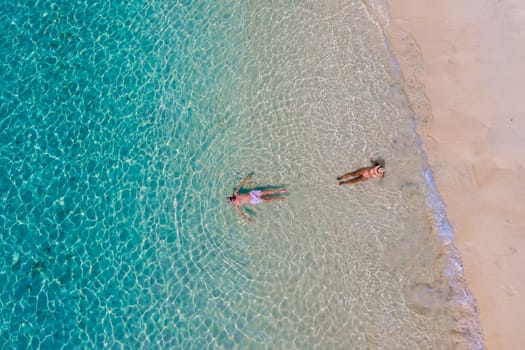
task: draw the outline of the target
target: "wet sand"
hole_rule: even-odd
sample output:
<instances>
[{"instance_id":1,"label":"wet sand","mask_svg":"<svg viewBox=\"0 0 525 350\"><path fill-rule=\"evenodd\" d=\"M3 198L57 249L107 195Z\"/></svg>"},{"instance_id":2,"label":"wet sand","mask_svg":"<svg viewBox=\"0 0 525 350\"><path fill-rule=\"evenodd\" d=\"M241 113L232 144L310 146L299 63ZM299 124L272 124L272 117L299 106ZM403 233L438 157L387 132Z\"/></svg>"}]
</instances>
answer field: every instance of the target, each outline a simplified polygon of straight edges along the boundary
<instances>
[{"instance_id":1,"label":"wet sand","mask_svg":"<svg viewBox=\"0 0 525 350\"><path fill-rule=\"evenodd\" d=\"M465 275L470 289L477 302L484 339L488 349L519 349L525 341L523 327L525 320L525 275L522 270L525 263L525 189L523 183L523 170L525 163L525 95L523 88L525 69L525 4L516 0L445 0L437 2L430 0L388 0L389 21L385 29L391 50L398 60L403 72L404 88L413 108L419 117L418 129L433 172L438 190L447 206L447 216L455 231L455 244L461 253Z\"/></svg>"}]
</instances>

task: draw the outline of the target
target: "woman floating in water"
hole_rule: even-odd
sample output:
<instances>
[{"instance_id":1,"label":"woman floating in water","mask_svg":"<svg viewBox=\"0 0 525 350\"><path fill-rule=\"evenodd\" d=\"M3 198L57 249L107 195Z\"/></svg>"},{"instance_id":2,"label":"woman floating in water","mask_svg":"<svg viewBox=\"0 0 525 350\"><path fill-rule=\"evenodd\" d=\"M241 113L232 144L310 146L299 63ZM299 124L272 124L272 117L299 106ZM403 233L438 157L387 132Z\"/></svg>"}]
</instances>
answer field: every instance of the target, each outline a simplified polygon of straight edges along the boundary
<instances>
[{"instance_id":1,"label":"woman floating in water","mask_svg":"<svg viewBox=\"0 0 525 350\"><path fill-rule=\"evenodd\" d=\"M266 196L287 192L286 189L268 190L252 190L248 193L239 194L238 192L246 182L252 178L252 176L248 175L241 182L234 191L232 196L227 198L228 202L232 203L237 212L250 223L254 222L247 215L240 210L239 206L247 204L255 205L267 202L287 199L284 197L278 196L268 197Z\"/></svg>"},{"instance_id":2,"label":"woman floating in water","mask_svg":"<svg viewBox=\"0 0 525 350\"><path fill-rule=\"evenodd\" d=\"M356 183L366 181L372 178L383 178L385 174L384 161L381 159L376 160L370 159L372 166L359 169L355 171L347 173L337 178L339 185L353 184ZM349 177L353 177L353 178L345 181L341 181L341 180Z\"/></svg>"}]
</instances>

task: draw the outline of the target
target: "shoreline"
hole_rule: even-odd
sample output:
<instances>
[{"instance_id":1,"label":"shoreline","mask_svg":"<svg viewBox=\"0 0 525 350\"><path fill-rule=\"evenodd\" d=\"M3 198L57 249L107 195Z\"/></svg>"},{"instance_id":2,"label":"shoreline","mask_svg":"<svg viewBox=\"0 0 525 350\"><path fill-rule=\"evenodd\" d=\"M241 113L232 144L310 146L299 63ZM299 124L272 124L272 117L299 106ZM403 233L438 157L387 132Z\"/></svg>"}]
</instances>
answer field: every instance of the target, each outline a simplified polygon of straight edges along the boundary
<instances>
[{"instance_id":1,"label":"shoreline","mask_svg":"<svg viewBox=\"0 0 525 350\"><path fill-rule=\"evenodd\" d=\"M512 0L501 2L487 0L483 7L471 0L452 1L446 0L438 4L428 0L416 1L387 0L388 18L380 18L390 51L400 64L404 90L417 117L417 130L434 179L437 192L446 206L443 210L454 232L452 257L456 246L463 265L463 274L477 306L485 344L488 349L515 349L525 341L521 328L525 321L525 311L515 307L522 304L525 293L525 280L520 274L520 267L525 265L525 256L519 254L525 247L522 219L525 215L525 197L520 173L525 163L524 141L525 121L524 103L519 96L521 89L519 78L525 76L525 48L519 44L525 35L525 13L516 10L525 7Z\"/></svg>"}]
</instances>

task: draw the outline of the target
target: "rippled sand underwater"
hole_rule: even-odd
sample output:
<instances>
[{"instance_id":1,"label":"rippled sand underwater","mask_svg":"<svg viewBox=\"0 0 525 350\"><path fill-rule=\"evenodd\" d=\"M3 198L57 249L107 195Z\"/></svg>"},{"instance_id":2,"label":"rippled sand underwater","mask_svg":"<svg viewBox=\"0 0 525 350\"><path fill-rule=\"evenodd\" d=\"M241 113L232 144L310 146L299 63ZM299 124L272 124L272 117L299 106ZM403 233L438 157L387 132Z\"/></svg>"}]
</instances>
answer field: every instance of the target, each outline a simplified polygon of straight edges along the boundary
<instances>
[{"instance_id":1,"label":"rippled sand underwater","mask_svg":"<svg viewBox=\"0 0 525 350\"><path fill-rule=\"evenodd\" d=\"M1 210L1 316L0 348L34 348L313 349L435 349L468 348L455 319L457 293L446 274L449 258L435 232L424 174L425 164L414 129L414 117L408 107L378 25L361 1L179 2L40 2L34 6L10 1L0 17L4 33L1 78L0 130ZM249 226L225 200L242 178L253 171L256 177L246 186L283 186L289 190L288 200L248 209L255 223ZM336 176L368 164L369 157L382 157L386 160L387 177L352 186L338 186Z\"/></svg>"}]
</instances>

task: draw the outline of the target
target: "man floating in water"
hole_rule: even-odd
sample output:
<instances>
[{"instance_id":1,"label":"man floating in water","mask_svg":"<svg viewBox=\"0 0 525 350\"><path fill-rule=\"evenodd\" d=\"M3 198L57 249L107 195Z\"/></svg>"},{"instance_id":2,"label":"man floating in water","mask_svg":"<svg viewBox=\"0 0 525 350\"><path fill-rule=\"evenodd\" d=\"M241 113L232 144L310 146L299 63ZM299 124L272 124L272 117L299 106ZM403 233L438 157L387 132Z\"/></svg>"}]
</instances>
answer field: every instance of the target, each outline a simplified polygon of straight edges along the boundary
<instances>
[{"instance_id":1,"label":"man floating in water","mask_svg":"<svg viewBox=\"0 0 525 350\"><path fill-rule=\"evenodd\" d=\"M261 203L286 199L286 197L279 196L267 197L279 193L285 193L288 191L285 189L267 190L252 190L248 193L239 194L239 191L246 182L252 178L250 174L243 179L234 191L232 196L227 198L228 202L232 203L237 212L250 223L254 222L247 215L240 210L239 206L249 204L254 205L261 204Z\"/></svg>"},{"instance_id":2,"label":"man floating in water","mask_svg":"<svg viewBox=\"0 0 525 350\"><path fill-rule=\"evenodd\" d=\"M360 182L366 181L372 178L383 178L385 174L384 160L380 159L374 160L371 158L370 160L373 166L358 169L358 170L344 174L344 175L337 177L338 182L339 181L339 185L343 185L352 184ZM345 181L341 181L349 177L353 177L353 178Z\"/></svg>"}]
</instances>

